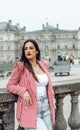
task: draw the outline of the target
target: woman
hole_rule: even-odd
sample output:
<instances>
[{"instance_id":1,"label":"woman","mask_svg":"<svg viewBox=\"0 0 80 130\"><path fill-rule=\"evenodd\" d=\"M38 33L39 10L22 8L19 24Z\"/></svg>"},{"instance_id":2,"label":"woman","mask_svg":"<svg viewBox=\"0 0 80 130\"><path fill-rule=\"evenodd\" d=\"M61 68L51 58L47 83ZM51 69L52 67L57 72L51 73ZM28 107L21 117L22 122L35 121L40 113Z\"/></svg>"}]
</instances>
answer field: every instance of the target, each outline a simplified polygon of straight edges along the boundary
<instances>
[{"instance_id":1,"label":"woman","mask_svg":"<svg viewBox=\"0 0 80 130\"><path fill-rule=\"evenodd\" d=\"M28 39L30 40L25 41L23 46L21 59L16 64L13 70L7 85L7 90L8 90L13 93L18 95L17 106L17 119L19 123L20 126L24 128L24 130L52 130L52 127L55 123L55 119L54 100L54 95L53 88L52 88L49 74L48 69L48 63L40 60L40 50L36 41L32 39Z\"/></svg>"}]
</instances>

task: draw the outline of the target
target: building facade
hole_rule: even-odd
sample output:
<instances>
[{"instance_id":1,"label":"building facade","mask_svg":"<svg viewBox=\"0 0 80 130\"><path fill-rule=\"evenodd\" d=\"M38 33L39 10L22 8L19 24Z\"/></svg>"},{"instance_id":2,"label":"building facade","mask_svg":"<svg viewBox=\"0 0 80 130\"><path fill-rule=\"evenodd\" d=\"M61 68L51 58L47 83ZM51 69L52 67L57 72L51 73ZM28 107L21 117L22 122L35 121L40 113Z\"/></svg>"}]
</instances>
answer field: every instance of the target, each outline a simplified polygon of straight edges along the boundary
<instances>
[{"instance_id":1,"label":"building facade","mask_svg":"<svg viewBox=\"0 0 80 130\"><path fill-rule=\"evenodd\" d=\"M42 52L41 54L42 59L46 59L49 60L52 64L56 58L57 60L57 58L60 54L63 57L69 55L69 56L73 56L75 58L80 58L80 29L76 30L61 30L59 29L59 25L55 26L57 27L50 26L47 22L45 26L44 24L42 30L33 31L31 32L27 32L24 34L23 34L22 38L24 42L25 40L30 38L35 39L38 43Z\"/></svg>"},{"instance_id":2,"label":"building facade","mask_svg":"<svg viewBox=\"0 0 80 130\"><path fill-rule=\"evenodd\" d=\"M42 29L41 30L33 31L29 32L25 30L25 27L21 28L19 28L19 24L18 24L15 26L14 27L11 23L11 21L9 21L6 26L7 30L6 30L4 25L3 27L1 23L0 36L0 61L7 62L13 62L20 57L21 53L21 51L24 41L28 39L33 39L37 41L39 45L41 52L41 58L44 59L49 60L51 64L53 63L56 58L57 60L58 55L64 56L69 55L73 56L75 58L80 58L80 28L77 30L63 30L59 29L59 27L58 23L56 27L54 27L52 26L47 23L42 25Z\"/></svg>"},{"instance_id":3,"label":"building facade","mask_svg":"<svg viewBox=\"0 0 80 130\"><path fill-rule=\"evenodd\" d=\"M20 29L19 24L15 25L12 25L12 21L10 20L7 22L1 22L0 25L0 60L1 64L3 62L13 62L20 56L20 52L21 46L20 47L19 42L21 38L21 33L25 32L25 27L21 28Z\"/></svg>"}]
</instances>

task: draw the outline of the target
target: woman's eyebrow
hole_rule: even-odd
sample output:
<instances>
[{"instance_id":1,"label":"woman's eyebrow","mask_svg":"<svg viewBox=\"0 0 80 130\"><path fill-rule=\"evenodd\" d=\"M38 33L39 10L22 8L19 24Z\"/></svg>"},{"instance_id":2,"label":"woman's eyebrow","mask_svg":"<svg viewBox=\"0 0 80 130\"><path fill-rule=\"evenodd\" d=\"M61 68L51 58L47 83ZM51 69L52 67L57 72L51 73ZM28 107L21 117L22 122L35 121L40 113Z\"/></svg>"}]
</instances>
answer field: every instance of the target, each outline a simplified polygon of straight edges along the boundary
<instances>
[{"instance_id":1,"label":"woman's eyebrow","mask_svg":"<svg viewBox=\"0 0 80 130\"><path fill-rule=\"evenodd\" d=\"M24 48L29 48L27 46ZM28 46L31 47L35 47L33 46Z\"/></svg>"}]
</instances>

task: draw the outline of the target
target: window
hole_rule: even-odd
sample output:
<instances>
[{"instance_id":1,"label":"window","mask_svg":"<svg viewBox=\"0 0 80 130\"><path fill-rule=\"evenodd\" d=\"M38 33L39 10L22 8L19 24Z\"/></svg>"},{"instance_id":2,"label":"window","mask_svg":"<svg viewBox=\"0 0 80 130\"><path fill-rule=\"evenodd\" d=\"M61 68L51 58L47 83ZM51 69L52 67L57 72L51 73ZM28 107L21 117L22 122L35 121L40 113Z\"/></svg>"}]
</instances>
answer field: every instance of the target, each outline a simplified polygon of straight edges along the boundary
<instances>
[{"instance_id":1,"label":"window","mask_svg":"<svg viewBox=\"0 0 80 130\"><path fill-rule=\"evenodd\" d=\"M1 49L2 50L3 50L3 46L0 47Z\"/></svg>"},{"instance_id":2,"label":"window","mask_svg":"<svg viewBox=\"0 0 80 130\"><path fill-rule=\"evenodd\" d=\"M9 51L11 47L8 45L8 49Z\"/></svg>"},{"instance_id":3,"label":"window","mask_svg":"<svg viewBox=\"0 0 80 130\"><path fill-rule=\"evenodd\" d=\"M46 38L44 39L48 39L48 36L47 35L43 36Z\"/></svg>"},{"instance_id":4,"label":"window","mask_svg":"<svg viewBox=\"0 0 80 130\"><path fill-rule=\"evenodd\" d=\"M10 40L10 36L8 36L8 40Z\"/></svg>"},{"instance_id":5,"label":"window","mask_svg":"<svg viewBox=\"0 0 80 130\"><path fill-rule=\"evenodd\" d=\"M22 40L24 40L24 36L22 36Z\"/></svg>"},{"instance_id":6,"label":"window","mask_svg":"<svg viewBox=\"0 0 80 130\"><path fill-rule=\"evenodd\" d=\"M48 44L46 44L45 47L45 49L48 49Z\"/></svg>"},{"instance_id":7,"label":"window","mask_svg":"<svg viewBox=\"0 0 80 130\"><path fill-rule=\"evenodd\" d=\"M66 44L65 47L66 50L68 48Z\"/></svg>"},{"instance_id":8,"label":"window","mask_svg":"<svg viewBox=\"0 0 80 130\"><path fill-rule=\"evenodd\" d=\"M75 39L75 37L77 36L73 35L73 39Z\"/></svg>"},{"instance_id":9,"label":"window","mask_svg":"<svg viewBox=\"0 0 80 130\"><path fill-rule=\"evenodd\" d=\"M0 40L3 40L3 37L0 37Z\"/></svg>"},{"instance_id":10,"label":"window","mask_svg":"<svg viewBox=\"0 0 80 130\"><path fill-rule=\"evenodd\" d=\"M45 52L45 56L49 56L49 53L47 52Z\"/></svg>"},{"instance_id":11,"label":"window","mask_svg":"<svg viewBox=\"0 0 80 130\"><path fill-rule=\"evenodd\" d=\"M58 44L57 49L60 49L60 45L59 46Z\"/></svg>"},{"instance_id":12,"label":"window","mask_svg":"<svg viewBox=\"0 0 80 130\"><path fill-rule=\"evenodd\" d=\"M22 50L22 46L20 46L20 50Z\"/></svg>"},{"instance_id":13,"label":"window","mask_svg":"<svg viewBox=\"0 0 80 130\"><path fill-rule=\"evenodd\" d=\"M58 38L60 38L60 35L58 35Z\"/></svg>"},{"instance_id":14,"label":"window","mask_svg":"<svg viewBox=\"0 0 80 130\"><path fill-rule=\"evenodd\" d=\"M73 49L75 49L75 45L73 43Z\"/></svg>"}]
</instances>

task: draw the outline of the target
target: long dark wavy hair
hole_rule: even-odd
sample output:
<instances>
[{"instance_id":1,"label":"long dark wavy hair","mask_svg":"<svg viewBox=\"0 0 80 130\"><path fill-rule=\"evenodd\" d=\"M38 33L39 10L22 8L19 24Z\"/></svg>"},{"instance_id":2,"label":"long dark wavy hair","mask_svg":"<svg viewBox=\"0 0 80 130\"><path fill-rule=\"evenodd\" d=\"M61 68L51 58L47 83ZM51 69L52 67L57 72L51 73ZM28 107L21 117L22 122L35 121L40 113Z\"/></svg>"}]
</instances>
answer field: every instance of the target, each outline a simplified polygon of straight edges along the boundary
<instances>
[{"instance_id":1,"label":"long dark wavy hair","mask_svg":"<svg viewBox=\"0 0 80 130\"><path fill-rule=\"evenodd\" d=\"M25 41L23 45L21 59L19 60L23 62L25 67L32 73L34 78L37 80L36 76L35 75L34 71L31 64L25 55L25 44L28 44L26 43L31 42L34 46L35 47L37 52L38 52L36 56L36 60L40 60L40 54L41 56L40 51L38 44L35 40L31 39L29 39Z\"/></svg>"}]
</instances>

